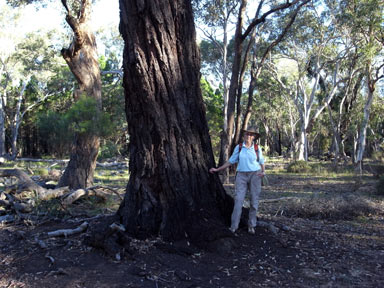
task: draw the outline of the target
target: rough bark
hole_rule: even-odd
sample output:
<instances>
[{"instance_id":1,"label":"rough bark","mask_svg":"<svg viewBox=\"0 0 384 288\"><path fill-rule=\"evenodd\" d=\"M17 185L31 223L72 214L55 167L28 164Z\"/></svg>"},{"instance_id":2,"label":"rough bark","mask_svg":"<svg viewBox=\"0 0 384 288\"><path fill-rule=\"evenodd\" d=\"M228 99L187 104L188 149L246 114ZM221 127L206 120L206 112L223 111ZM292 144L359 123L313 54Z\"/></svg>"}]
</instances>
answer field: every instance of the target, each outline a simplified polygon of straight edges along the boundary
<instances>
[{"instance_id":1,"label":"rough bark","mask_svg":"<svg viewBox=\"0 0 384 288\"><path fill-rule=\"evenodd\" d=\"M118 211L121 223L125 226L128 232L137 236L162 235L164 239L180 239L186 237L196 242L215 239L224 229L225 220L229 221L229 217L233 203L230 197L226 194L218 176L209 173L208 169L214 165L214 161L200 88L200 66L199 53L196 45L195 32L192 11L189 1L133 0L120 0L120 28L125 44L123 62L127 120L129 124L130 146L130 169L131 173L125 197Z\"/></svg>"},{"instance_id":2,"label":"rough bark","mask_svg":"<svg viewBox=\"0 0 384 288\"><path fill-rule=\"evenodd\" d=\"M74 33L74 37L72 42L68 48L63 48L61 52L62 55L78 82L79 88L74 94L75 99L82 95L94 98L97 102L101 111L101 81L100 70L97 57L97 50L95 37L90 28L89 23L91 12L91 0L81 0L79 13L74 17L67 5L67 1L61 0L67 12L66 20ZM94 170L96 166L96 160L100 143L99 137L95 135L76 135L72 148L70 157L70 161L62 177L59 182L58 186L68 186L72 189L85 188L93 184Z\"/></svg>"}]
</instances>

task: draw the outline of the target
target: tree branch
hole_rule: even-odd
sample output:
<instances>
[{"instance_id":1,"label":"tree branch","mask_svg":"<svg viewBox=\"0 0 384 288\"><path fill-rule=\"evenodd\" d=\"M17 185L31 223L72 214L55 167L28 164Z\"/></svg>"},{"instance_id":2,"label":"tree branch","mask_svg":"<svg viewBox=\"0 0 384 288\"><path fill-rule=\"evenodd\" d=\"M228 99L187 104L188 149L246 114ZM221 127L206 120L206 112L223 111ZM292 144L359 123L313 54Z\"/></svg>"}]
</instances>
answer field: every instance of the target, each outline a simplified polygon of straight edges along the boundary
<instances>
[{"instance_id":1,"label":"tree branch","mask_svg":"<svg viewBox=\"0 0 384 288\"><path fill-rule=\"evenodd\" d=\"M267 17L271 14L280 10L283 10L288 8L292 6L301 1L303 1L303 2L300 7L306 4L312 0L296 0L290 3L288 0L285 4L283 4L279 5L274 8L273 8L265 13L259 18L254 19L250 25L248 27L241 37L242 41L249 35L256 25L261 24L259 23L265 22Z\"/></svg>"}]
</instances>

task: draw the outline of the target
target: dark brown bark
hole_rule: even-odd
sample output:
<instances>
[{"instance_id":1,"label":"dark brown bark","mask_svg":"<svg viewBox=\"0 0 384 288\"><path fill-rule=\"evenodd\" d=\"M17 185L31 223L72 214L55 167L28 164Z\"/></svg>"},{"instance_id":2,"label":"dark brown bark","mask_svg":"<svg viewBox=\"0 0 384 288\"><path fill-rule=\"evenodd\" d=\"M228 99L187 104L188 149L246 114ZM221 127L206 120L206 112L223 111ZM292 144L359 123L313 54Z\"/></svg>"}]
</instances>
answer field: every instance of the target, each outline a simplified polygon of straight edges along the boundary
<instances>
[{"instance_id":1,"label":"dark brown bark","mask_svg":"<svg viewBox=\"0 0 384 288\"><path fill-rule=\"evenodd\" d=\"M66 21L74 32L74 37L70 46L66 49L62 49L61 53L78 82L79 88L74 94L76 101L81 94L96 99L96 100L101 111L101 78L97 55L96 39L89 26L89 21L91 13L91 0L81 0L81 6L75 18L72 13L65 0L62 0L63 5L67 11ZM73 145L70 157L70 161L62 177L59 182L59 186L68 186L72 189L85 188L93 184L94 170L96 166L96 160L100 143L99 137L95 135L76 135Z\"/></svg>"},{"instance_id":2,"label":"dark brown bark","mask_svg":"<svg viewBox=\"0 0 384 288\"><path fill-rule=\"evenodd\" d=\"M130 169L131 173L125 197L119 209L118 214L127 231L137 236L161 235L166 239L179 239L186 237L198 242L210 237L219 237L213 231L224 228L224 219L228 220L232 207L232 200L226 193L217 175L209 174L208 169L214 165L214 161L200 88L200 60L195 37L195 31L191 6L189 1L177 0L173 1L155 0L120 0L120 28L125 44L123 62L127 120L129 124L130 146Z\"/></svg>"},{"instance_id":3,"label":"dark brown bark","mask_svg":"<svg viewBox=\"0 0 384 288\"><path fill-rule=\"evenodd\" d=\"M96 161L98 153L99 145L99 137L95 136L88 136L90 135L82 136L78 135L75 140L75 142L72 146L72 149L70 159L65 171L59 181L58 187L68 186L72 189L86 188L93 185L94 171L96 167Z\"/></svg>"}]
</instances>

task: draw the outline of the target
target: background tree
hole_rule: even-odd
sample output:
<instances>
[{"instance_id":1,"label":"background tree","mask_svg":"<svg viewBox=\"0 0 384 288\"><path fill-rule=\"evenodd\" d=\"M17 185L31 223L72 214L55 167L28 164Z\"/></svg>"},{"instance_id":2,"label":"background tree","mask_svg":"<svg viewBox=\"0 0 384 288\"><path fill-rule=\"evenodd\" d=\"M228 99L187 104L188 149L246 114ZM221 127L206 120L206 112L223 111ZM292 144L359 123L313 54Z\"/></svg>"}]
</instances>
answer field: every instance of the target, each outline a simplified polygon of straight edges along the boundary
<instances>
[{"instance_id":1,"label":"background tree","mask_svg":"<svg viewBox=\"0 0 384 288\"><path fill-rule=\"evenodd\" d=\"M66 19L74 34L72 42L68 48L63 48L61 53L75 77L78 83L79 87L74 94L75 99L79 99L82 94L95 99L96 108L95 113L100 113L101 109L101 77L97 54L97 50L95 37L89 25L91 14L91 0L85 0L69 2L62 0L62 3L67 12ZM59 187L68 186L73 189L87 187L93 185L93 179L100 142L99 135L90 133L86 133L76 135L74 140L69 162L67 167L58 184Z\"/></svg>"},{"instance_id":2,"label":"background tree","mask_svg":"<svg viewBox=\"0 0 384 288\"><path fill-rule=\"evenodd\" d=\"M222 130L226 132L228 123L228 85L230 73L229 53L228 52L230 44L229 39L229 31L235 15L237 7L241 1L237 0L227 0L211 1L194 1L195 5L195 17L199 20L196 22L202 22L202 26L200 29L207 40L203 40L200 45L202 53L203 63L207 63L209 68L208 71L213 72L213 75L220 79L222 88L224 106L223 107L223 125ZM222 36L222 40L218 38Z\"/></svg>"},{"instance_id":3,"label":"background tree","mask_svg":"<svg viewBox=\"0 0 384 288\"><path fill-rule=\"evenodd\" d=\"M366 144L366 134L370 116L370 112L377 84L384 76L383 48L384 42L383 37L384 33L383 22L383 14L384 4L382 1L370 0L355 2L342 2L344 11L343 15L350 21L349 25L352 26L352 32L359 42L359 48L361 52L364 66L367 96L365 104L363 117L359 132L358 150L355 162L361 173L362 170L362 162Z\"/></svg>"},{"instance_id":4,"label":"background tree","mask_svg":"<svg viewBox=\"0 0 384 288\"><path fill-rule=\"evenodd\" d=\"M239 88L241 85L241 78L242 68L241 70L242 61L247 61L242 58L245 40L250 36L255 27L266 21L267 17L276 13L295 6L309 2L308 0L302 1L297 0L292 2L286 1L283 3L278 3L270 6L268 5L263 6L264 2L260 1L259 6L254 17L250 23L245 29L244 24L244 20L247 3L248 2L243 0L240 5L238 13L238 17L234 39L234 51L232 71L229 90L228 111L228 120L227 129L223 134L221 150L220 163L227 161L233 141L233 132L235 120L235 106L237 97L241 97L241 92ZM259 15L257 11L264 11Z\"/></svg>"},{"instance_id":5,"label":"background tree","mask_svg":"<svg viewBox=\"0 0 384 288\"><path fill-rule=\"evenodd\" d=\"M49 80L54 74L55 69L62 64L59 59L55 55L56 50L51 44L52 39L60 34L55 31L42 31L32 32L23 37L17 37L18 33L13 34L11 30L4 29L0 36L3 44L0 52L1 72L0 78L1 87L0 116L0 130L1 138L0 145L1 155L6 155L6 143L9 149L11 158L14 159L18 154L19 150L18 139L20 126L27 113L36 108L45 101L48 97L52 97L55 91L50 90L47 84ZM19 20L24 8L12 9L8 6L4 5L1 16L2 20L1 23L6 23L5 19L15 24L15 32L21 29ZM6 134L8 138L6 142Z\"/></svg>"},{"instance_id":6,"label":"background tree","mask_svg":"<svg viewBox=\"0 0 384 288\"><path fill-rule=\"evenodd\" d=\"M219 151L220 147L220 131L222 131L223 115L222 113L224 104L221 91L221 87L215 90L213 88L210 84L206 79L202 78L201 81L201 87L204 103L206 107L206 115L208 123L209 131L211 138L212 145L215 151ZM218 157L218 153L215 153L216 158Z\"/></svg>"}]
</instances>

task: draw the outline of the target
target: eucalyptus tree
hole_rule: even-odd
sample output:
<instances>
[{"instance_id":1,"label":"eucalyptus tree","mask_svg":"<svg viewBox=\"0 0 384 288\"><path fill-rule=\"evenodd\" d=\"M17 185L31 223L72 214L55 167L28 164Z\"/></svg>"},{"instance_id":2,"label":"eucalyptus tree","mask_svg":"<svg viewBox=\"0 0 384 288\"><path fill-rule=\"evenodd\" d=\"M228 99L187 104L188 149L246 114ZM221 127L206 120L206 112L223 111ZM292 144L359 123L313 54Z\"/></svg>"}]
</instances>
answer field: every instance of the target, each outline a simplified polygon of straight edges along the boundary
<instances>
[{"instance_id":1,"label":"eucalyptus tree","mask_svg":"<svg viewBox=\"0 0 384 288\"><path fill-rule=\"evenodd\" d=\"M384 52L384 30L383 26L384 12L384 2L377 0L364 0L362 1L341 1L341 12L339 19L345 25L351 28L351 35L357 40L360 56L364 71L364 75L366 86L366 99L363 111L363 118L360 125L358 141L358 148L355 162L360 171L362 170L362 162L366 144L367 131L371 111L371 107L375 94L377 83L384 78L384 64L383 60Z\"/></svg>"},{"instance_id":2,"label":"eucalyptus tree","mask_svg":"<svg viewBox=\"0 0 384 288\"><path fill-rule=\"evenodd\" d=\"M266 152L281 155L285 155L289 152L294 150L291 145L294 145L294 141L292 141L292 135L296 126L298 115L296 112L292 99L286 96L285 91L282 92L279 84L270 74L267 67L259 76L256 83L257 91L253 96L253 105L252 110L253 114L249 120L251 124L257 123L260 128L263 135L260 140L260 143Z\"/></svg>"},{"instance_id":3,"label":"eucalyptus tree","mask_svg":"<svg viewBox=\"0 0 384 288\"><path fill-rule=\"evenodd\" d=\"M8 23L12 22L15 28L18 25L17 19L20 17L20 11L12 10L10 7L3 4L1 8L0 15L0 44L1 42L0 51L0 87L1 91L0 100L0 156L4 156L6 154L5 143L6 138L5 134L6 120L6 112L5 110L8 103L8 92L14 81L13 80L12 72L15 70L14 64L11 60L15 45L22 39L16 39L15 35L9 30L7 28Z\"/></svg>"},{"instance_id":4,"label":"eucalyptus tree","mask_svg":"<svg viewBox=\"0 0 384 288\"><path fill-rule=\"evenodd\" d=\"M97 49L95 36L90 26L90 21L92 13L92 0L63 0L61 1L66 13L65 19L73 33L72 43L66 48L62 48L61 54L64 59L77 80L78 87L73 94L75 100L80 98L83 95L94 99L96 104L96 113L100 113L102 104L101 93L101 77L97 54ZM78 188L83 188L89 186L93 183L93 179L100 142L100 137L91 133L77 134L73 142L69 163L57 186L68 186L73 189ZM47 1L29 0L7 0L7 2L15 6L39 2L43 3Z\"/></svg>"},{"instance_id":5,"label":"eucalyptus tree","mask_svg":"<svg viewBox=\"0 0 384 288\"><path fill-rule=\"evenodd\" d=\"M300 129L297 150L297 157L301 160L308 160L308 139L307 135L311 130L315 121L328 105L340 90L341 84L344 83L354 75L353 71L346 69L345 66L352 53L352 48L350 44L340 43L341 31L336 29L334 24L326 17L326 10L319 14L320 7L313 5L295 24L294 34L281 50L282 54L296 62L297 68L296 76L293 82L285 84L281 75L276 78L288 95L292 96L295 102L296 108L300 116Z\"/></svg>"},{"instance_id":6,"label":"eucalyptus tree","mask_svg":"<svg viewBox=\"0 0 384 288\"><path fill-rule=\"evenodd\" d=\"M100 67L98 62L96 40L93 32L90 26L90 21L92 13L92 0L71 1L61 0L66 12L66 21L73 32L73 39L68 48L63 48L60 53L64 59L77 80L78 84L78 88L74 93L74 98L79 99L83 95L94 99L96 104L96 113L100 113L102 104L102 95ZM69 162L57 186L68 186L73 189L87 187L93 184L94 171L96 166L96 161L100 144L100 137L96 134L92 133L76 134L74 141Z\"/></svg>"},{"instance_id":7,"label":"eucalyptus tree","mask_svg":"<svg viewBox=\"0 0 384 288\"><path fill-rule=\"evenodd\" d=\"M212 241L227 233L228 229L224 229L225 220L229 221L233 203L231 197L227 195L217 175L210 174L207 170L214 165L214 160L200 86L200 57L196 42L196 36L192 9L190 1L178 0L172 1L150 0L120 0L121 21L120 28L125 44L123 62L126 111L130 141L130 177L127 187L125 197L117 213L118 218L130 233L137 235L160 235L166 239L186 239L198 242L209 239Z\"/></svg>"},{"instance_id":8,"label":"eucalyptus tree","mask_svg":"<svg viewBox=\"0 0 384 288\"><path fill-rule=\"evenodd\" d=\"M203 61L209 63L210 68L209 70L214 72L214 75L220 79L223 91L223 98L224 102L223 113L223 130L227 130L227 118L228 96L228 84L230 68L228 64L229 33L234 20L236 9L239 4L240 0L222 0L212 1L207 0L203 1L192 1L195 5L194 10L198 25L202 23L201 31L208 41L202 41L201 45L203 58ZM213 44L209 47L210 52L205 49L203 49L211 44ZM209 54L215 57L213 57L209 57ZM222 39L218 38L222 35ZM210 58L214 61L209 61Z\"/></svg>"},{"instance_id":9,"label":"eucalyptus tree","mask_svg":"<svg viewBox=\"0 0 384 288\"><path fill-rule=\"evenodd\" d=\"M244 54L244 44L245 42L257 26L265 22L268 16L280 13L286 9L293 8L303 5L311 1L307 0L283 1L285 2L275 1L272 3L264 3L264 1L260 1L255 16L246 27L244 27L246 7L249 1L243 0L239 7L234 38L234 48L233 63L229 90L228 113L228 119L227 130L223 132L223 137L221 151L222 156L220 158L226 161L228 158L233 141L233 135L235 119L235 109L237 96L240 98L239 91L242 69L241 71L242 63L246 60L241 58ZM258 11L262 11L259 16Z\"/></svg>"},{"instance_id":10,"label":"eucalyptus tree","mask_svg":"<svg viewBox=\"0 0 384 288\"><path fill-rule=\"evenodd\" d=\"M7 29L2 30L1 37L1 42L10 46L3 45L0 54L1 68L2 72L0 76L1 87L0 124L1 142L0 140L1 155L5 155L5 138L6 130L10 131L9 141L11 148L11 158L14 159L18 153L17 140L18 142L19 129L26 113L34 109L48 98L54 94L46 84L49 78L53 75L53 71L57 65L62 64L55 55L56 51L52 44L52 39L57 33L57 31L38 31L29 33L26 37L15 37L20 34L15 32L18 28L17 14L23 9L12 9L8 6L4 6L2 12L6 14L1 15L1 25L8 25L9 21L14 23L14 32Z\"/></svg>"},{"instance_id":11,"label":"eucalyptus tree","mask_svg":"<svg viewBox=\"0 0 384 288\"><path fill-rule=\"evenodd\" d=\"M271 54L275 46L282 42L285 36L294 22L300 10L308 2L303 2L298 5L296 9L290 13L288 12L286 16L281 13L277 20L266 21L264 25L269 27L264 32L263 29L259 29L258 34L258 41L255 41L256 35L256 28L250 37L249 46L252 50L252 56L250 72L250 78L248 90L248 98L247 105L245 109L245 113L242 113L241 109L240 100L242 81L239 81L237 108L237 124L233 144L237 143L240 138L240 131L246 129L249 120L251 116L253 104L254 92L257 87L256 83L264 65L266 60ZM248 61L247 56L248 48L244 57L243 64L242 73L244 73L244 68ZM257 18L260 12L261 6L259 6L255 17ZM240 127L242 114L244 114L241 129ZM264 34L267 39L263 39L262 34ZM279 22L273 26L273 22ZM261 24L257 27L260 28Z\"/></svg>"}]
</instances>

